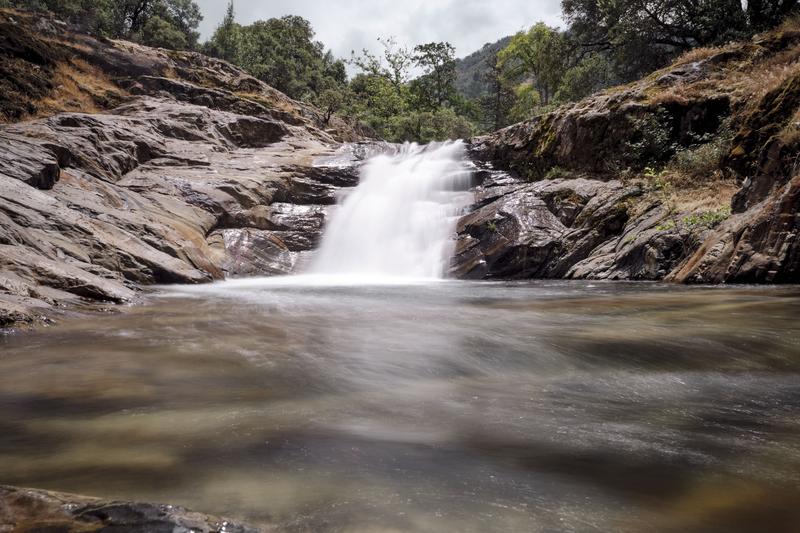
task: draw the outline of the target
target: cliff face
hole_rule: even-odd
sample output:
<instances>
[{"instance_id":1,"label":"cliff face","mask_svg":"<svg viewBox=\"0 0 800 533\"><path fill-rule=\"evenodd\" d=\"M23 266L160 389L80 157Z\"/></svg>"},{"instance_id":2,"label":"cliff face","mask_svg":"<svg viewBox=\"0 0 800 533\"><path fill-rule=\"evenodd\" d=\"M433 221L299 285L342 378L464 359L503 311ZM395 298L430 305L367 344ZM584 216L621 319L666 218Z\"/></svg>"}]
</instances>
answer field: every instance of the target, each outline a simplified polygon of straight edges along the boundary
<instances>
[{"instance_id":1,"label":"cliff face","mask_svg":"<svg viewBox=\"0 0 800 533\"><path fill-rule=\"evenodd\" d=\"M750 42L696 51L671 66L629 86L615 88L473 141L474 155L485 162L484 183L479 189L479 209L462 219L454 272L466 277L559 277L601 279L666 279L693 282L799 282L797 161L800 145L800 32L790 30L761 35Z\"/></svg>"},{"instance_id":2,"label":"cliff face","mask_svg":"<svg viewBox=\"0 0 800 533\"><path fill-rule=\"evenodd\" d=\"M348 169L321 169L314 161L335 151L340 142L359 139L357 131L337 118L325 125L319 111L291 99L228 64L193 53L156 50L124 42L101 41L71 31L56 21L15 11L0 11L0 67L5 75L0 88L6 121L27 119L0 127L0 326L45 319L61 307L133 300L140 284L202 282L238 274L270 274L290 272L318 239L327 206L335 202L335 187L354 184L356 178Z\"/></svg>"}]
</instances>

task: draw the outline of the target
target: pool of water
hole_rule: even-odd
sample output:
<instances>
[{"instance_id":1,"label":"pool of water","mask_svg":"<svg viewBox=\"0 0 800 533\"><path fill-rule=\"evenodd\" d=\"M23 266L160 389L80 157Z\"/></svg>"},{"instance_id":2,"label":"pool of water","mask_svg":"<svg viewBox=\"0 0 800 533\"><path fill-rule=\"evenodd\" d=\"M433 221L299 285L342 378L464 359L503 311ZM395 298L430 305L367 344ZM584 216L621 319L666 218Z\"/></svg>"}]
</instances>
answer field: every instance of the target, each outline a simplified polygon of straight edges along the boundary
<instances>
[{"instance_id":1,"label":"pool of water","mask_svg":"<svg viewBox=\"0 0 800 533\"><path fill-rule=\"evenodd\" d=\"M148 295L145 303L108 314L70 320L41 331L0 338L0 483L80 493L108 498L168 502L292 531L789 531L800 527L800 288L691 288L657 284L562 282L493 283L427 282L363 285L313 278L252 280L189 288L161 288Z\"/></svg>"}]
</instances>

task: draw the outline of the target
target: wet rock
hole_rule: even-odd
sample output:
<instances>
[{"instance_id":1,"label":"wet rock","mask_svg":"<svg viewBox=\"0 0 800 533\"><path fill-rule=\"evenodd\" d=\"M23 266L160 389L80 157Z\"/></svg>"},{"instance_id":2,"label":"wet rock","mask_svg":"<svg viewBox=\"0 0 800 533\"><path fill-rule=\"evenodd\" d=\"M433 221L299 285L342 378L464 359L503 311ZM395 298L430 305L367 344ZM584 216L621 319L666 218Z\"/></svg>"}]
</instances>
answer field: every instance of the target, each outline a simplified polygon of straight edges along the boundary
<instances>
[{"instance_id":1,"label":"wet rock","mask_svg":"<svg viewBox=\"0 0 800 533\"><path fill-rule=\"evenodd\" d=\"M560 237L566 232L566 228L549 210L542 199L531 193L530 188L523 188L506 195L462 218L458 225L459 238L451 272L461 278L508 277L540 277L558 246Z\"/></svg>"},{"instance_id":2,"label":"wet rock","mask_svg":"<svg viewBox=\"0 0 800 533\"><path fill-rule=\"evenodd\" d=\"M250 229L232 229L219 232L220 243L223 255L222 267L227 277L242 277L286 275L293 272L297 261L298 255L290 250L280 237L275 233L267 231Z\"/></svg>"},{"instance_id":3,"label":"wet rock","mask_svg":"<svg viewBox=\"0 0 800 533\"><path fill-rule=\"evenodd\" d=\"M33 250L18 246L0 245L0 269L19 275L22 279L34 280L38 283L46 286L79 296L92 299L119 303L132 300L134 296L134 292L120 283L107 279L67 263L47 259L38 254Z\"/></svg>"},{"instance_id":4,"label":"wet rock","mask_svg":"<svg viewBox=\"0 0 800 533\"><path fill-rule=\"evenodd\" d=\"M50 532L65 533L107 532L130 533L219 533L223 532L238 533L257 533L264 530L227 519L191 511L178 506L129 502L109 502L85 497L45 491L0 486L0 531L12 531L20 533Z\"/></svg>"},{"instance_id":5,"label":"wet rock","mask_svg":"<svg viewBox=\"0 0 800 533\"><path fill-rule=\"evenodd\" d=\"M29 296L22 297L11 294L6 294L0 293L0 334L15 328L24 327L42 324L49 322L52 314L52 307L48 303Z\"/></svg>"},{"instance_id":6,"label":"wet rock","mask_svg":"<svg viewBox=\"0 0 800 533\"><path fill-rule=\"evenodd\" d=\"M668 214L658 205L626 225L625 229L618 239L611 239L592 252L590 256L571 266L565 276L574 279L648 280L653 281L662 279L683 260L692 249L687 243L688 237L675 227L661 227Z\"/></svg>"},{"instance_id":7,"label":"wet rock","mask_svg":"<svg viewBox=\"0 0 800 533\"><path fill-rule=\"evenodd\" d=\"M764 201L745 212L726 221L708 238L694 255L678 270L670 276L671 280L683 282L708 283L800 283L800 182L800 176L795 176L785 185L777 190Z\"/></svg>"},{"instance_id":8,"label":"wet rock","mask_svg":"<svg viewBox=\"0 0 800 533\"><path fill-rule=\"evenodd\" d=\"M33 139L3 131L0 135L0 142L4 146L0 156L0 174L18 179L31 186L40 189L51 189L59 178L60 172L60 165L58 159L50 153L47 144Z\"/></svg>"},{"instance_id":9,"label":"wet rock","mask_svg":"<svg viewBox=\"0 0 800 533\"><path fill-rule=\"evenodd\" d=\"M798 137L797 109L800 104L800 77L784 67L800 40L800 33L779 31L758 36L750 42L735 43L703 55L702 59L676 63L639 81L617 87L474 140L470 150L475 158L518 178L516 183L477 187L474 217L486 227L498 228L499 235L480 233L473 226L461 231L453 272L465 276L551 277L660 280L665 278L685 282L800 282L800 257L797 250L797 214L800 209L796 189ZM735 215L712 231L719 220L701 220L710 213L699 211L681 190L684 213L661 206L665 199L620 187L616 180L648 166L659 169L682 147L694 150L725 132L728 126L738 128L729 151L716 168L706 170L709 161L691 163L707 175L694 175L689 170L683 178L698 182L696 205L715 196L701 185L734 177L741 186L730 204ZM537 239L517 233L507 219L519 220L521 215L504 212L518 209L541 213L541 206L540 199L565 229L559 236L551 221L534 230ZM754 97L747 77L782 71L774 88ZM507 260L520 251L533 254L536 265ZM580 181L583 176L596 184L591 191ZM545 244L528 250L528 242ZM561 182L550 177L573 176ZM547 191L553 181L560 190Z\"/></svg>"},{"instance_id":10,"label":"wet rock","mask_svg":"<svg viewBox=\"0 0 800 533\"><path fill-rule=\"evenodd\" d=\"M194 53L159 50L121 41L102 41L74 32L43 15L23 13L13 20L21 39L0 39L0 57L16 45L15 66L33 68L37 61L52 71L71 72L78 68L93 81L90 87L116 87L124 97L92 104L92 112L66 112L0 127L0 229L0 309L4 323L32 321L40 311L96 301L130 301L140 285L156 283L200 283L229 276L286 274L301 263L302 255L318 243L328 206L336 202L339 189L357 184L358 153L368 151L367 144L354 151L350 163L326 166L315 162L335 155L338 140L359 138L354 129L336 117L327 125L315 108L291 99L227 63ZM65 52L40 57L34 53L60 45ZM56 99L56 88L44 85L41 93ZM0 25L7 23L11 14L0 8ZM101 104L105 111L97 114L95 106Z\"/></svg>"},{"instance_id":11,"label":"wet rock","mask_svg":"<svg viewBox=\"0 0 800 533\"><path fill-rule=\"evenodd\" d=\"M636 187L626 187L616 180L609 182L582 178L549 180L532 183L525 183L496 172L476 190L475 210L459 220L456 253L451 265L451 275L463 278L531 278L632 279L660 279L690 251L680 247L684 239L674 234L677 230L655 230L666 214L659 210L632 218L629 212L633 201L641 193Z\"/></svg>"},{"instance_id":12,"label":"wet rock","mask_svg":"<svg viewBox=\"0 0 800 533\"><path fill-rule=\"evenodd\" d=\"M696 138L715 133L731 110L728 95L711 95L691 102L641 103L648 87L634 87L622 93L602 93L525 122L513 125L494 133L475 139L472 152L482 159L493 162L529 180L543 179L553 167L608 176L618 170L630 167L637 168L667 162L679 146L689 146Z\"/></svg>"}]
</instances>

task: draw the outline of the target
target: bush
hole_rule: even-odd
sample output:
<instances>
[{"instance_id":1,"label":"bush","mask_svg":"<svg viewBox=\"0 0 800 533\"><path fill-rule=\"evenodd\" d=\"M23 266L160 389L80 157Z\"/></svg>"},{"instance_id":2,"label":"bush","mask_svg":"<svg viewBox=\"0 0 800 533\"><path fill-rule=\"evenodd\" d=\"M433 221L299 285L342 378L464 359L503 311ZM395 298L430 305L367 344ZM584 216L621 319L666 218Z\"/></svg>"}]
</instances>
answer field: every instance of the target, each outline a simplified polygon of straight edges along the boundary
<instances>
[{"instance_id":1,"label":"bush","mask_svg":"<svg viewBox=\"0 0 800 533\"><path fill-rule=\"evenodd\" d=\"M568 179L574 177L570 171L563 168L559 166L555 166L546 172L544 179L546 180L563 179Z\"/></svg>"},{"instance_id":2,"label":"bush","mask_svg":"<svg viewBox=\"0 0 800 533\"><path fill-rule=\"evenodd\" d=\"M636 168L640 169L645 167L663 164L675 150L675 145L673 141L669 113L660 107L658 110L641 117L629 117L630 127L635 133L635 137L625 143L625 149L627 162Z\"/></svg>"},{"instance_id":3,"label":"bush","mask_svg":"<svg viewBox=\"0 0 800 533\"><path fill-rule=\"evenodd\" d=\"M731 216L731 209L728 205L717 210L694 214L684 217L682 221L686 226L691 227L704 226L710 228L714 228Z\"/></svg>"},{"instance_id":4,"label":"bush","mask_svg":"<svg viewBox=\"0 0 800 533\"><path fill-rule=\"evenodd\" d=\"M142 29L141 36L138 40L143 44L149 46L177 50L185 49L188 45L186 35L172 24L158 16L154 16L147 21Z\"/></svg>"},{"instance_id":5,"label":"bush","mask_svg":"<svg viewBox=\"0 0 800 533\"><path fill-rule=\"evenodd\" d=\"M670 162L669 168L685 176L695 178L708 177L720 171L723 160L730 148L733 137L733 133L727 121L720 127L718 132L710 140L700 139L703 143L690 148L678 150Z\"/></svg>"}]
</instances>

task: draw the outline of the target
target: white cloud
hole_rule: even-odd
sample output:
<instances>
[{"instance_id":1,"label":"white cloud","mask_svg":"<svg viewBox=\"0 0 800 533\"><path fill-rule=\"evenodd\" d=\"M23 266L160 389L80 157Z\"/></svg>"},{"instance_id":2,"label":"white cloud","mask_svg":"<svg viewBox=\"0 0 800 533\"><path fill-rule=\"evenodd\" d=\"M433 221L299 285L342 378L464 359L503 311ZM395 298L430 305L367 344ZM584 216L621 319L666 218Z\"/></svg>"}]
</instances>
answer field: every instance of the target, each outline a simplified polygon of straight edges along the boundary
<instances>
[{"instance_id":1,"label":"white cloud","mask_svg":"<svg viewBox=\"0 0 800 533\"><path fill-rule=\"evenodd\" d=\"M458 56L464 56L478 49L484 44L514 33L540 20L552 25L561 25L560 0L342 0L336 2L329 0L234 0L238 23L248 24L257 20L286 15L300 15L310 21L319 39L339 57L349 58L351 50L359 51L364 47L376 52L381 48L376 38L395 36L399 43L411 46L430 41L448 41L455 46ZM209 37L224 15L228 0L197 0L205 17L201 27L203 38Z\"/></svg>"}]
</instances>

